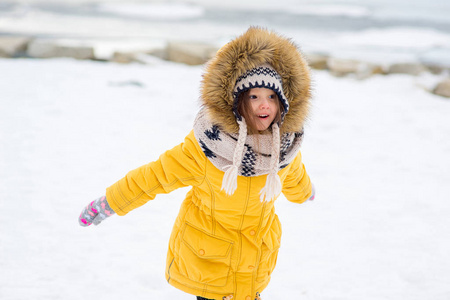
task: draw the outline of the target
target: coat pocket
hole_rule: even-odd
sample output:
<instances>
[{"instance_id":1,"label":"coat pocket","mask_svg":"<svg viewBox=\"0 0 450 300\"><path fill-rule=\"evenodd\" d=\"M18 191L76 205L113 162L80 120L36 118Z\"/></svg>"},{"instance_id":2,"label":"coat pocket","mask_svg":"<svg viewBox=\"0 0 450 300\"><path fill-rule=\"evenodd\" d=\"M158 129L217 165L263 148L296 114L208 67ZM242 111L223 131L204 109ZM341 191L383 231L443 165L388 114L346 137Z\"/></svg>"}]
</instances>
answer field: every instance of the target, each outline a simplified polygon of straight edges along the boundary
<instances>
[{"instance_id":1,"label":"coat pocket","mask_svg":"<svg viewBox=\"0 0 450 300\"><path fill-rule=\"evenodd\" d=\"M281 238L280 234L276 233L272 231L263 238L261 247L260 258L257 274L256 281L259 282L265 282L269 280L270 276L274 269L276 265L279 250L280 246Z\"/></svg>"},{"instance_id":2,"label":"coat pocket","mask_svg":"<svg viewBox=\"0 0 450 300\"><path fill-rule=\"evenodd\" d=\"M181 274L193 281L203 284L207 284L211 286L225 286L229 275L232 247L232 242L216 236L209 234L186 223L182 238L178 260L178 266Z\"/></svg>"}]
</instances>

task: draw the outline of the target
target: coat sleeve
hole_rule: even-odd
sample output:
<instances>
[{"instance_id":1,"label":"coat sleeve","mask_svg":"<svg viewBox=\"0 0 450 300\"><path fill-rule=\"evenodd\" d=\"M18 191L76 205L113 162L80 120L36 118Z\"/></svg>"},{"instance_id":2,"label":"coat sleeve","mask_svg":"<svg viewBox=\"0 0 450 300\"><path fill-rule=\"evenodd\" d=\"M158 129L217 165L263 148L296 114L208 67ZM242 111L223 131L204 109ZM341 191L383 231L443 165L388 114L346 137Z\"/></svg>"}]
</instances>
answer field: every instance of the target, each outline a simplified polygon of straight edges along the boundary
<instances>
[{"instance_id":1,"label":"coat sleeve","mask_svg":"<svg viewBox=\"0 0 450 300\"><path fill-rule=\"evenodd\" d=\"M282 191L286 198L290 201L296 203L302 203L309 199L313 200L314 196L314 189L309 176L307 173L304 165L301 158L301 153L299 152L294 160L291 164L289 172L285 179L283 183L283 187Z\"/></svg>"},{"instance_id":2,"label":"coat sleeve","mask_svg":"<svg viewBox=\"0 0 450 300\"><path fill-rule=\"evenodd\" d=\"M119 215L124 215L136 208L155 198L157 194L168 193L180 187L199 185L203 181L205 174L206 158L198 144L194 136L193 131L185 138L184 142L162 154L159 159L129 172L126 176L111 186L106 191L106 197L109 204L114 211Z\"/></svg>"}]
</instances>

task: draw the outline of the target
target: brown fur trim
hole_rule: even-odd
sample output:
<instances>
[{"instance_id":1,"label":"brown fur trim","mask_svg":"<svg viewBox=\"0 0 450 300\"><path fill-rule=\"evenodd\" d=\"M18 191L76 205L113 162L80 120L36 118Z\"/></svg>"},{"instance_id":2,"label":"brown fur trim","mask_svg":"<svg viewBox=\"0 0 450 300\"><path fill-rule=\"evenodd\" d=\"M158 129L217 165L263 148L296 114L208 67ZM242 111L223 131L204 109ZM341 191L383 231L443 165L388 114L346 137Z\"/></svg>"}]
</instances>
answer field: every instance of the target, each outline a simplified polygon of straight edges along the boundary
<instances>
[{"instance_id":1,"label":"brown fur trim","mask_svg":"<svg viewBox=\"0 0 450 300\"><path fill-rule=\"evenodd\" d=\"M238 125L232 111L233 101L233 91L237 78L248 70L256 67L264 63L270 63L282 78L283 90L289 102L290 108L281 127L281 133L301 131L306 120L310 104L310 72L306 61L296 45L292 41L273 32L257 27L250 27L245 33L222 47L206 67L201 86L201 100L209 115L223 130L232 133L238 133Z\"/></svg>"}]
</instances>

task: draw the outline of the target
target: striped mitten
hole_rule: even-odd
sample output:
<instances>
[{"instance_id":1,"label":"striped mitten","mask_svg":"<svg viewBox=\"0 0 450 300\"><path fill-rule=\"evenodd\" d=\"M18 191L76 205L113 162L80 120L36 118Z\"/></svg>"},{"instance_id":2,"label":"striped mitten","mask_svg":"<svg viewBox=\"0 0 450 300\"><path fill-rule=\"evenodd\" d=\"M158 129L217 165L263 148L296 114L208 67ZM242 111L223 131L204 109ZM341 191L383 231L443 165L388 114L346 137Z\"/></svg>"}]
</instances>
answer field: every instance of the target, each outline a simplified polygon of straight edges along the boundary
<instances>
[{"instance_id":1,"label":"striped mitten","mask_svg":"<svg viewBox=\"0 0 450 300\"><path fill-rule=\"evenodd\" d=\"M105 196L103 196L93 201L88 205L84 208L79 217L79 224L84 227L88 226L92 224L97 225L101 223L104 219L116 213L111 209L108 203Z\"/></svg>"}]
</instances>

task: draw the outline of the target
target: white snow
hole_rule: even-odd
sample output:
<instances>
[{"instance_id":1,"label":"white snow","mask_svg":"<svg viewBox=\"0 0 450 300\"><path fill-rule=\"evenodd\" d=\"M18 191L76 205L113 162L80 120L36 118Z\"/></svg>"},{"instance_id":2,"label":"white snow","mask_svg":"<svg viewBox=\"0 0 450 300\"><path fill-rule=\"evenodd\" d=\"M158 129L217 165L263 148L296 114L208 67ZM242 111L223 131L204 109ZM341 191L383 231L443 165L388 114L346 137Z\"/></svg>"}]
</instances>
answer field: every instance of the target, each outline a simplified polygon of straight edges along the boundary
<instances>
[{"instance_id":1,"label":"white snow","mask_svg":"<svg viewBox=\"0 0 450 300\"><path fill-rule=\"evenodd\" d=\"M164 151L179 143L190 130L198 108L199 86L202 68L162 62L150 66L113 64L65 59L41 60L19 59L14 60L0 59L0 299L5 300L108 299L195 299L167 284L164 277L165 258L171 227L187 188L160 197L124 217L113 216L97 227L81 228L76 220L84 205L104 193L105 189L132 169L155 159ZM281 197L276 205L283 227L283 239L277 266L270 285L262 294L263 299L372 300L446 300L450 298L450 223L450 171L450 101L424 91L418 84L418 78L402 75L376 76L364 81L347 78L335 78L324 72L313 72L314 90L313 108L302 149L304 163L317 188L317 196L314 202L296 205Z\"/></svg>"},{"instance_id":2,"label":"white snow","mask_svg":"<svg viewBox=\"0 0 450 300\"><path fill-rule=\"evenodd\" d=\"M329 44L325 43L311 47L329 52L333 56L344 58L358 59L364 61L369 61L382 64L405 62L422 62L446 67L450 67L450 39L449 35L437 30L424 28L400 27L390 27L386 28L377 28L351 32L346 32L338 33L328 39L334 45L333 49L329 49Z\"/></svg>"},{"instance_id":3,"label":"white snow","mask_svg":"<svg viewBox=\"0 0 450 300\"><path fill-rule=\"evenodd\" d=\"M178 19L183 19L196 18L201 16L205 13L203 7L179 3L105 3L103 4L98 4L97 8L99 12L106 12L124 16L135 17L145 17L153 19L171 20Z\"/></svg>"},{"instance_id":4,"label":"white snow","mask_svg":"<svg viewBox=\"0 0 450 300\"><path fill-rule=\"evenodd\" d=\"M371 12L368 8L361 6L354 5L318 4L313 5L311 4L307 4L305 5L300 5L292 7L286 8L286 11L290 13L302 15L332 16L344 16L356 18L361 18L370 16Z\"/></svg>"},{"instance_id":5,"label":"white snow","mask_svg":"<svg viewBox=\"0 0 450 300\"><path fill-rule=\"evenodd\" d=\"M419 28L414 29L406 27L389 27L391 28L377 29L371 29L343 34L337 40L342 43L347 44L351 44L357 46L388 47L392 47L397 49L420 50L426 50L427 48L440 47L450 47L450 39L448 35L433 29Z\"/></svg>"}]
</instances>

